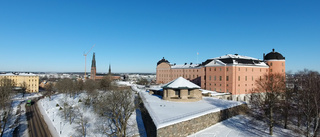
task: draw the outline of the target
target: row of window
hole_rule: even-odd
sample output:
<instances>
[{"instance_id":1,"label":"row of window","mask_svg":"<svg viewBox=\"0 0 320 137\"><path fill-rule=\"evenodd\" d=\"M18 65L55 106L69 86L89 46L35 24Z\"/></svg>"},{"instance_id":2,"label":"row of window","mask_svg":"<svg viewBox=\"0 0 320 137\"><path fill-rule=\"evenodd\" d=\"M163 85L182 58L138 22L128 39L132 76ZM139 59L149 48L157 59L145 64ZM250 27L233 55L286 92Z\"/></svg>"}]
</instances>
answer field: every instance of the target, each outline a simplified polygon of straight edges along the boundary
<instances>
[{"instance_id":1,"label":"row of window","mask_svg":"<svg viewBox=\"0 0 320 137\"><path fill-rule=\"evenodd\" d=\"M241 71L241 69L242 68L238 67L238 71ZM213 71L217 71L217 68L214 68ZM246 73L248 70L248 68L245 68ZM229 71L229 68L226 68L226 71ZM251 72L254 72L254 68L250 69L253 71ZM209 67L209 71L212 71L211 67L210 69ZM222 68L219 68L220 71L222 71ZM260 67L260 72L262 72L262 70ZM266 73L268 70L269 69L266 69Z\"/></svg>"},{"instance_id":2,"label":"row of window","mask_svg":"<svg viewBox=\"0 0 320 137\"><path fill-rule=\"evenodd\" d=\"M222 76L219 76L219 81L222 81ZM226 81L229 81L229 76L226 76ZM209 81L213 80L212 79L211 75L210 77L209 75ZM214 75L214 81L218 80L217 79L216 75L215 77ZM239 77L238 75L238 81L242 80L241 79L240 75ZM246 77L245 75L245 81L249 80L248 79L247 75ZM254 77L253 76L251 77L252 81L254 81ZM261 80L261 75L260 78Z\"/></svg>"}]
</instances>

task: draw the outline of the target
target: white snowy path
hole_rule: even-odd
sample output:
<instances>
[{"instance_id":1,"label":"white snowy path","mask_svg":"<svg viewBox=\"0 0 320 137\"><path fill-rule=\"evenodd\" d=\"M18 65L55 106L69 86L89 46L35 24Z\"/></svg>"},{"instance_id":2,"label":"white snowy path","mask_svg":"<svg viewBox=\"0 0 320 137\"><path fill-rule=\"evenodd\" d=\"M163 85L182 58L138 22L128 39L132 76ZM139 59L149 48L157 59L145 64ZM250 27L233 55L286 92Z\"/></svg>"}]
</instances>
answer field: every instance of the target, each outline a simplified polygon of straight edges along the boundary
<instances>
[{"instance_id":1,"label":"white snowy path","mask_svg":"<svg viewBox=\"0 0 320 137\"><path fill-rule=\"evenodd\" d=\"M238 115L227 120L225 120L210 127L189 136L190 137L223 137L269 137L269 130L268 126L264 123L260 121L257 121L247 116L242 115ZM275 126L274 129L273 136L271 137L297 137L300 135L297 135L290 130L285 129Z\"/></svg>"}]
</instances>

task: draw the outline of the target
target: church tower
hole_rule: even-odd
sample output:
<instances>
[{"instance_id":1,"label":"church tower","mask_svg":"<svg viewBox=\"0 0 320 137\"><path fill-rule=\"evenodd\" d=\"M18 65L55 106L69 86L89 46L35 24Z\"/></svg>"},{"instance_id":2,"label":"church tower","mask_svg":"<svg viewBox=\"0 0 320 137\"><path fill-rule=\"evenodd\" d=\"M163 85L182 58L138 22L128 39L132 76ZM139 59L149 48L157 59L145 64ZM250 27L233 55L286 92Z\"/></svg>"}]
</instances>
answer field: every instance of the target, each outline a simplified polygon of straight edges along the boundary
<instances>
[{"instance_id":1,"label":"church tower","mask_svg":"<svg viewBox=\"0 0 320 137\"><path fill-rule=\"evenodd\" d=\"M91 70L91 75L90 79L91 79L95 80L96 78L96 66L95 53L93 53L92 63Z\"/></svg>"},{"instance_id":2,"label":"church tower","mask_svg":"<svg viewBox=\"0 0 320 137\"><path fill-rule=\"evenodd\" d=\"M108 75L111 75L111 65L109 63L109 68Z\"/></svg>"}]
</instances>

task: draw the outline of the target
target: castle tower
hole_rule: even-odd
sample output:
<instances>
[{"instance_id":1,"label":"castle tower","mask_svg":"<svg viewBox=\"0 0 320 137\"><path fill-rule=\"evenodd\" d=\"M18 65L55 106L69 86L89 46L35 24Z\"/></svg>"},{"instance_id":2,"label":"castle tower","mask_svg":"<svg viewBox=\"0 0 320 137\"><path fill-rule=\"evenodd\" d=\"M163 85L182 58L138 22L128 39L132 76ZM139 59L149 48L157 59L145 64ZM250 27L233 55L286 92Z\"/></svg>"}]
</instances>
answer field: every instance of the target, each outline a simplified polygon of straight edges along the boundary
<instances>
[{"instance_id":1,"label":"castle tower","mask_svg":"<svg viewBox=\"0 0 320 137\"><path fill-rule=\"evenodd\" d=\"M281 73L285 74L285 57L281 56L283 55L278 52L275 52L275 49L272 49L272 52L269 53L263 57L264 61L268 64L269 68L269 72L272 73Z\"/></svg>"},{"instance_id":2,"label":"castle tower","mask_svg":"<svg viewBox=\"0 0 320 137\"><path fill-rule=\"evenodd\" d=\"M91 70L91 75L90 79L91 79L95 80L96 78L96 64L95 57L95 53L93 53L92 63Z\"/></svg>"}]
</instances>

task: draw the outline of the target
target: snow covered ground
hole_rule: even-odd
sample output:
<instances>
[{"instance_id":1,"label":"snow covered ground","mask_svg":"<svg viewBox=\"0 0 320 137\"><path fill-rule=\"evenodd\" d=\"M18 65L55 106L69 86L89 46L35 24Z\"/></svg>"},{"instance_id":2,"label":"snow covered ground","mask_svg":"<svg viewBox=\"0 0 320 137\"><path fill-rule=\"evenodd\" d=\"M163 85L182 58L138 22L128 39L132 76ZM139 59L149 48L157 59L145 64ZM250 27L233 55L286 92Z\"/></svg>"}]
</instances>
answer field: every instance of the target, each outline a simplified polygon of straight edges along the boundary
<instances>
[{"instance_id":1,"label":"snow covered ground","mask_svg":"<svg viewBox=\"0 0 320 137\"><path fill-rule=\"evenodd\" d=\"M22 94L18 94L13 97L12 102L12 108L8 121L6 125L6 128L4 132L3 137L9 137L13 136L13 134L14 130L18 131L16 132L17 136L29 137L28 133L27 124L28 126L26 115L25 101L29 99L41 96L42 95L37 93L33 93L31 94L25 94L24 98L23 96L22 98Z\"/></svg>"},{"instance_id":2,"label":"snow covered ground","mask_svg":"<svg viewBox=\"0 0 320 137\"><path fill-rule=\"evenodd\" d=\"M207 136L214 137L264 137L269 137L269 131L268 124L267 126L265 122L258 121L250 117L242 115L238 115L223 121L205 129L194 134L189 136L190 137L209 137ZM275 126L274 129L273 133L273 137L296 137L301 136L294 133L293 132L293 131L281 128L282 127Z\"/></svg>"},{"instance_id":3,"label":"snow covered ground","mask_svg":"<svg viewBox=\"0 0 320 137\"><path fill-rule=\"evenodd\" d=\"M140 94L143 101L147 109L155 124L158 129L170 125L177 123L195 118L200 116L232 107L243 104L243 102L230 101L207 97L202 97L204 98L200 101L194 102L175 102L162 100L160 96L151 95L143 88L133 85L132 88Z\"/></svg>"},{"instance_id":4,"label":"snow covered ground","mask_svg":"<svg viewBox=\"0 0 320 137\"><path fill-rule=\"evenodd\" d=\"M64 98L64 94L53 95L51 101L47 98L41 99L38 103L39 108L41 112L44 116L46 123L47 123L50 130L53 130L53 136L60 136L64 137L71 136L78 136L79 134L80 133L76 130L79 129L79 125L75 121L70 124L68 120L64 120L61 110L58 109L61 107L56 107L56 105L62 106L61 102L59 101ZM94 113L92 109L83 109L83 111L82 112L84 116L88 118L87 131L87 136L107 136L103 134L101 133L103 132L99 132L99 127L105 124L101 118L97 115ZM135 136L140 134L140 136L146 136L145 133L142 120L141 117L140 111L135 111L130 118L129 121L130 128L127 131L128 136ZM68 102L69 104L73 104L73 108L77 106L82 105L82 102L78 102L79 100L80 99L85 100L83 99L86 95L83 93L73 99L68 97Z\"/></svg>"}]
</instances>

